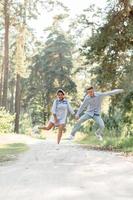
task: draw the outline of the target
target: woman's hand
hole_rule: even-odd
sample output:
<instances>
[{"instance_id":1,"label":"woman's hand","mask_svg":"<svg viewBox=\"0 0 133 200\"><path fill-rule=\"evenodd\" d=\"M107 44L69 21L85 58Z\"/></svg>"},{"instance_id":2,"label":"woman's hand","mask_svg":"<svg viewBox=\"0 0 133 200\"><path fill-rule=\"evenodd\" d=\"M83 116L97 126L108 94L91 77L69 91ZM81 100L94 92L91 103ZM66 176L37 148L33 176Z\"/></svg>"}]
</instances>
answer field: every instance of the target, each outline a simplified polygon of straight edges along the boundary
<instances>
[{"instance_id":1,"label":"woman's hand","mask_svg":"<svg viewBox=\"0 0 133 200\"><path fill-rule=\"evenodd\" d=\"M58 119L56 119L58 118L54 119L55 123L55 125L58 125Z\"/></svg>"},{"instance_id":2,"label":"woman's hand","mask_svg":"<svg viewBox=\"0 0 133 200\"><path fill-rule=\"evenodd\" d=\"M56 115L54 115L54 121L55 125L58 125L58 120Z\"/></svg>"}]
</instances>

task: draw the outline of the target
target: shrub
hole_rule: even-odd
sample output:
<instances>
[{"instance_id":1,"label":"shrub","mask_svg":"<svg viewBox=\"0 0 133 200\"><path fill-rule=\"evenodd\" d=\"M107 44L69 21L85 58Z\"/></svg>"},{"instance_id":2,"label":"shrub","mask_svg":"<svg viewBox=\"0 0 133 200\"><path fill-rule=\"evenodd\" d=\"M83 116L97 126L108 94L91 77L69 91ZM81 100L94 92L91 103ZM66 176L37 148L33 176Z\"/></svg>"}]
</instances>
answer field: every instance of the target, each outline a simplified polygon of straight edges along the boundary
<instances>
[{"instance_id":1,"label":"shrub","mask_svg":"<svg viewBox=\"0 0 133 200\"><path fill-rule=\"evenodd\" d=\"M20 116L20 133L25 134L31 134L32 124L31 118L30 117L28 113L24 113L24 114Z\"/></svg>"},{"instance_id":2,"label":"shrub","mask_svg":"<svg viewBox=\"0 0 133 200\"><path fill-rule=\"evenodd\" d=\"M131 137L124 137L119 140L118 147L121 148L128 148L133 147L133 137L129 136Z\"/></svg>"},{"instance_id":3,"label":"shrub","mask_svg":"<svg viewBox=\"0 0 133 200\"><path fill-rule=\"evenodd\" d=\"M11 114L2 107L0 107L0 133L9 133L13 131L13 125L15 116Z\"/></svg>"}]
</instances>

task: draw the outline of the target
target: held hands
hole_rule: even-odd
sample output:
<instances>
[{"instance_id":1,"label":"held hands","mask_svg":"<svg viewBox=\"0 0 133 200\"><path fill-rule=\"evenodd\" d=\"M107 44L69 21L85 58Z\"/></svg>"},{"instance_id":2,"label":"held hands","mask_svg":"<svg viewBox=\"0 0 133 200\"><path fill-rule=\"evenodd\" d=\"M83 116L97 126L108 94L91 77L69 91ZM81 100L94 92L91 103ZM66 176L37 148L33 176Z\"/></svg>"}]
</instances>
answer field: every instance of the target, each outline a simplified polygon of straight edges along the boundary
<instances>
[{"instance_id":1,"label":"held hands","mask_svg":"<svg viewBox=\"0 0 133 200\"><path fill-rule=\"evenodd\" d=\"M77 115L75 115L75 119L78 120L79 118L79 116Z\"/></svg>"}]
</instances>

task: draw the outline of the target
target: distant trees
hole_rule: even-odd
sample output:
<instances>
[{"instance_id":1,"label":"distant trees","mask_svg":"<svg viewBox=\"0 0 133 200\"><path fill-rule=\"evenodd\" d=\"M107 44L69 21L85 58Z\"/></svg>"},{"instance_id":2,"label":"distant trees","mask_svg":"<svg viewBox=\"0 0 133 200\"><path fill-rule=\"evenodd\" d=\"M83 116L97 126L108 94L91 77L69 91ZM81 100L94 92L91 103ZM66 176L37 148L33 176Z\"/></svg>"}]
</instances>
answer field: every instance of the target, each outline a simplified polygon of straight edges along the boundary
<instances>
[{"instance_id":1,"label":"distant trees","mask_svg":"<svg viewBox=\"0 0 133 200\"><path fill-rule=\"evenodd\" d=\"M133 67L133 6L131 1L120 0L114 1L109 0L106 10L95 9L93 5L89 8L72 23L68 32L64 32L61 27L65 20L69 15L67 7L63 5L61 1L55 0L56 1L48 0L43 1L39 0L25 0L21 1L11 0L0 0L0 63L0 106L5 108L6 110L15 115L15 122L14 131L19 133L19 125L23 123L21 118L25 116L31 118L33 123L42 122L46 121L49 117L51 105L57 89L61 87L70 95L76 94L76 84L82 89L83 84L90 82L103 90L112 89L116 87L121 87L125 89L125 98L112 97L111 106L109 112L110 117L113 117L114 109L118 109L121 113L120 119L124 124L128 126L131 132L132 117L129 119L133 114L131 107L132 103ZM47 37L46 41L40 40L38 42L29 24L31 19L36 19L39 14L39 8L42 7L46 10L50 12L54 11L58 8L59 14L54 16L52 26L45 29L44 33ZM73 78L77 71L81 79L80 83ZM83 43L84 36L88 39ZM76 58L74 61L73 57L73 53ZM75 49L74 45L76 46L76 54ZM80 46L80 51L77 50ZM80 69L83 72L80 74ZM113 106L117 103L118 106Z\"/></svg>"},{"instance_id":2,"label":"distant trees","mask_svg":"<svg viewBox=\"0 0 133 200\"><path fill-rule=\"evenodd\" d=\"M73 62L72 59L72 43L69 38L69 36L62 31L60 27L54 25L48 29L49 34L45 43L38 54L34 56L33 61L33 62L30 68L31 72L28 82L27 98L31 99L30 100L30 105L34 106L33 112L37 113L38 111L38 115L42 116L43 112L44 113L44 117L43 118L45 122L51 111L51 105L53 101L53 98L55 98L56 90L60 88L62 88L69 94L76 92L76 85L72 79ZM39 111L37 108L39 103L40 107ZM35 116L32 112L33 118L35 117ZM41 117L36 117L39 119ZM37 121L37 119L34 120Z\"/></svg>"},{"instance_id":3,"label":"distant trees","mask_svg":"<svg viewBox=\"0 0 133 200\"><path fill-rule=\"evenodd\" d=\"M31 19L36 19L39 14L39 10L42 6L46 10L50 12L57 8L62 8L63 13L69 11L60 1L56 0L55 1L49 0L43 1L39 0L25 0L21 1L11 0L0 0L0 21L1 25L0 30L0 106L4 107L8 111L13 114L15 113L15 122L14 131L18 133L19 131L20 118L23 112L27 112L25 105L26 96L25 91L25 83L28 78L30 72L28 68L31 63L33 57L34 49L38 48L35 44L37 41L35 37L29 24ZM45 102L45 95L43 99Z\"/></svg>"}]
</instances>

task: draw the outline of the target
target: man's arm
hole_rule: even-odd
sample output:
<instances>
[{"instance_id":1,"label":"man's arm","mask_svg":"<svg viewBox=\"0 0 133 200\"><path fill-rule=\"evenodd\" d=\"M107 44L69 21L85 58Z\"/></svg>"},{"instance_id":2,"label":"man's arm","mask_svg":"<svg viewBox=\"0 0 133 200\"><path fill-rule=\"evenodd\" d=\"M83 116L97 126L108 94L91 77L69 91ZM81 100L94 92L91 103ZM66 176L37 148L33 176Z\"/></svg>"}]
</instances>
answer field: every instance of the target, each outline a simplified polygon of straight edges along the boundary
<instances>
[{"instance_id":1,"label":"man's arm","mask_svg":"<svg viewBox=\"0 0 133 200\"><path fill-rule=\"evenodd\" d=\"M88 103L88 97L86 96L84 100L78 110L76 114L76 117L80 117L79 116L86 107L87 107Z\"/></svg>"},{"instance_id":2,"label":"man's arm","mask_svg":"<svg viewBox=\"0 0 133 200\"><path fill-rule=\"evenodd\" d=\"M102 96L109 96L117 94L124 92L124 90L122 89L114 89L114 90L106 92L104 92L103 91Z\"/></svg>"}]
</instances>

